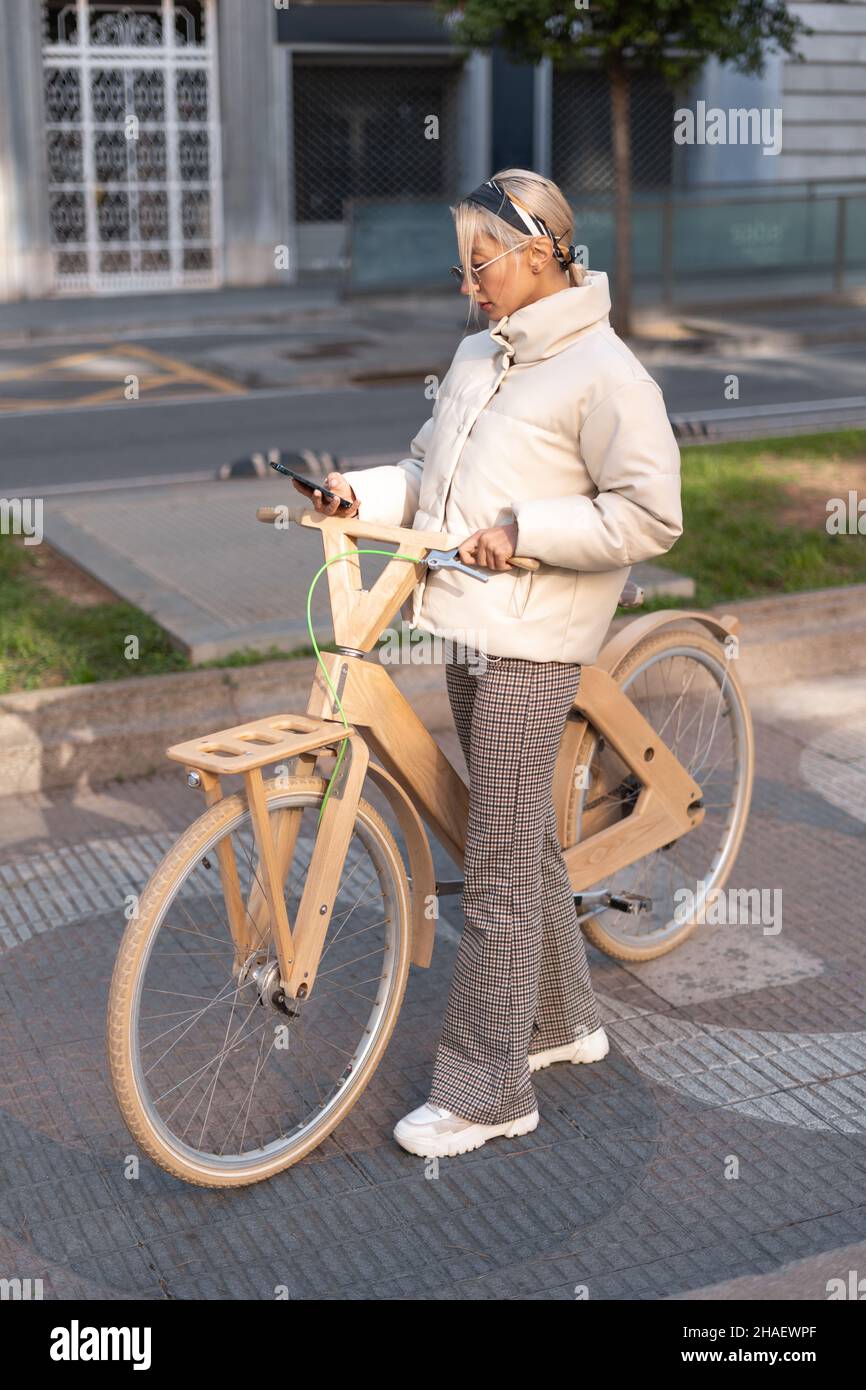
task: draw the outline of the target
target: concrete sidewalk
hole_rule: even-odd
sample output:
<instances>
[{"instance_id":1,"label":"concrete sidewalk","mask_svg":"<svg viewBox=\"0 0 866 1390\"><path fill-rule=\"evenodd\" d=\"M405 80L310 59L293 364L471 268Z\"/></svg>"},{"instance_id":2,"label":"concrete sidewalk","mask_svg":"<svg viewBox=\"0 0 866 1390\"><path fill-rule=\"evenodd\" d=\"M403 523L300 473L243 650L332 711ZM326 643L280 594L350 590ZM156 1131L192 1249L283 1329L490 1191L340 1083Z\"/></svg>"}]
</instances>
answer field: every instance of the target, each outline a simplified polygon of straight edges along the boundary
<instances>
[{"instance_id":1,"label":"concrete sidewalk","mask_svg":"<svg viewBox=\"0 0 866 1390\"><path fill-rule=\"evenodd\" d=\"M343 1124L308 1158L264 1185L224 1193L188 1187L143 1160L139 1182L125 1179L126 1156L135 1152L107 1082L103 1035L106 994L128 892L138 892L156 860L201 807L180 774L0 801L0 872L4 885L0 978L4 1139L0 1159L0 1262L5 1277L42 1278L46 1300L273 1299L274 1285L285 1284L292 1299L573 1300L580 1287L595 1301L726 1298L827 1300L827 1279L847 1279L866 1237L866 999L861 871L866 843L866 690L860 675L771 684L753 695L758 762L752 815L731 885L783 890L785 923L778 936L745 927L704 927L677 951L641 966L619 963L589 947L591 971L612 1051L599 1065L550 1067L535 1078L542 1119L535 1133L441 1163L435 1180L390 1137L394 1122L425 1095L462 922L458 898L444 898L432 968L412 971L397 1029L373 1081ZM435 846L437 874L454 876L449 859Z\"/></svg>"}]
</instances>

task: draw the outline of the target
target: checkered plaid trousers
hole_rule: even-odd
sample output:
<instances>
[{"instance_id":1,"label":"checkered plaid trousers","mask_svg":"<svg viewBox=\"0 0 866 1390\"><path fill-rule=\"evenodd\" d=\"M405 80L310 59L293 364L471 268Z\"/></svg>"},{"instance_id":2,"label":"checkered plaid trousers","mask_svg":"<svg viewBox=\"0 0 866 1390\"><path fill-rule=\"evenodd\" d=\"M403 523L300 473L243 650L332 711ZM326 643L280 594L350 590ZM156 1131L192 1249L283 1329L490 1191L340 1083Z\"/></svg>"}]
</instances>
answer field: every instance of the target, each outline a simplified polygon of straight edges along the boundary
<instances>
[{"instance_id":1,"label":"checkered plaid trousers","mask_svg":"<svg viewBox=\"0 0 866 1390\"><path fill-rule=\"evenodd\" d=\"M527 1054L568 1043L601 1027L571 887L559 844L552 795L553 774L564 725L578 688L581 671L579 664L490 656L485 667L469 653L471 662L448 660L445 669L449 699L469 771L469 813L462 898L464 922L428 1099L465 1119L496 1125L529 1114L537 1108Z\"/></svg>"}]
</instances>

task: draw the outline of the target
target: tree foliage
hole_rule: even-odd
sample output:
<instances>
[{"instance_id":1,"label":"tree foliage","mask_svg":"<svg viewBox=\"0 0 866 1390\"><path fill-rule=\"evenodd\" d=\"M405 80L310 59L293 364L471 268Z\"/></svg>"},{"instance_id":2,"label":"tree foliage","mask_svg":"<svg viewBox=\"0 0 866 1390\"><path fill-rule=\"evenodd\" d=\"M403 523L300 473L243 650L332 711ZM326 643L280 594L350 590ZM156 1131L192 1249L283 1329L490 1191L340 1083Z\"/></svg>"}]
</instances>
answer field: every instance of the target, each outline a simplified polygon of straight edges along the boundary
<instances>
[{"instance_id":1,"label":"tree foliage","mask_svg":"<svg viewBox=\"0 0 866 1390\"><path fill-rule=\"evenodd\" d=\"M437 0L435 10L447 22L453 40L459 47L486 48L497 42L512 60L534 63L546 57L557 63L589 63L606 67L621 62L630 69L657 72L672 87L694 78L708 59L716 58L747 74L762 74L767 53L774 49L793 55L798 37L813 32L782 0L591 0L586 8L556 0L466 0L456 4L449 0Z\"/></svg>"}]
</instances>

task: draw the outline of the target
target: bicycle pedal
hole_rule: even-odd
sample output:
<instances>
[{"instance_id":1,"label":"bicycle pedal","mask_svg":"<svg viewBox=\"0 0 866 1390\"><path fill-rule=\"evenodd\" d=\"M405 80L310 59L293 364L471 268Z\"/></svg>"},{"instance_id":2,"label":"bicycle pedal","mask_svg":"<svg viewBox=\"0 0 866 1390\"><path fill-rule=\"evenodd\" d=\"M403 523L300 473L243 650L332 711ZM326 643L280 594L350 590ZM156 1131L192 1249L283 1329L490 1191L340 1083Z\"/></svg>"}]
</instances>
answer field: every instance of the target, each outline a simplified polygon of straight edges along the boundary
<instances>
[{"instance_id":1,"label":"bicycle pedal","mask_svg":"<svg viewBox=\"0 0 866 1390\"><path fill-rule=\"evenodd\" d=\"M644 911L648 912L652 910L652 899L638 894L624 893L622 894L606 894L604 899L605 905L619 911L634 915Z\"/></svg>"},{"instance_id":2,"label":"bicycle pedal","mask_svg":"<svg viewBox=\"0 0 866 1390\"><path fill-rule=\"evenodd\" d=\"M461 893L464 886L464 880L442 880L436 882L435 887L436 895L441 896Z\"/></svg>"}]
</instances>

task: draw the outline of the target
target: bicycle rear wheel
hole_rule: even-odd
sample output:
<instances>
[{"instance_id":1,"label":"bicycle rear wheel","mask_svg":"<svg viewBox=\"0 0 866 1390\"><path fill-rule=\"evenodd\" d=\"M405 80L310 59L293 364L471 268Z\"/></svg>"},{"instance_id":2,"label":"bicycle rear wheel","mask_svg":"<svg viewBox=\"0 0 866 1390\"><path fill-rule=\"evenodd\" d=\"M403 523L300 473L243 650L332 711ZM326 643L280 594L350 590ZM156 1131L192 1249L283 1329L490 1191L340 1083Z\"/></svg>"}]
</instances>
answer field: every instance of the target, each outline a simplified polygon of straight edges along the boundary
<instances>
[{"instance_id":1,"label":"bicycle rear wheel","mask_svg":"<svg viewBox=\"0 0 866 1390\"><path fill-rule=\"evenodd\" d=\"M633 915L613 907L587 909L580 919L585 935L605 953L620 960L646 961L671 951L693 933L708 899L725 885L742 842L750 806L754 768L753 732L748 706L732 660L718 641L694 629L663 629L638 643L611 674L639 711L702 789L705 815L701 826L586 889L647 899L650 909ZM641 784L595 729L588 727L579 742L565 737L560 756L567 762L567 786L572 789L567 810L564 843L568 847L629 816L634 807ZM695 911L686 917L680 910L686 901ZM678 896L686 888L691 899Z\"/></svg>"},{"instance_id":2,"label":"bicycle rear wheel","mask_svg":"<svg viewBox=\"0 0 866 1390\"><path fill-rule=\"evenodd\" d=\"M332 886L334 907L313 989L305 1000L285 999L279 987L279 967L269 925L260 928L255 947L238 973L233 973L235 953L220 881L218 846L231 836L248 920L253 889L261 884L250 811L243 793L216 803L187 830L154 873L122 940L112 979L107 1018L108 1055L115 1094L130 1132L148 1155L173 1175L206 1187L238 1186L259 1181L289 1167L317 1146L347 1114L373 1076L393 1030L405 990L411 952L410 898L405 868L393 836L375 809L361 799L339 885ZM291 873L284 893L290 925L294 922L313 846L325 780L298 777L284 787L265 783L269 820L276 838L282 817L296 817L297 838Z\"/></svg>"}]
</instances>

